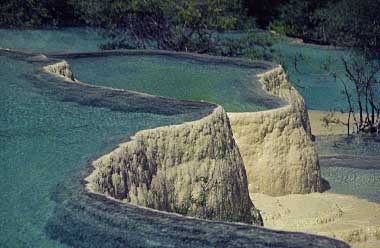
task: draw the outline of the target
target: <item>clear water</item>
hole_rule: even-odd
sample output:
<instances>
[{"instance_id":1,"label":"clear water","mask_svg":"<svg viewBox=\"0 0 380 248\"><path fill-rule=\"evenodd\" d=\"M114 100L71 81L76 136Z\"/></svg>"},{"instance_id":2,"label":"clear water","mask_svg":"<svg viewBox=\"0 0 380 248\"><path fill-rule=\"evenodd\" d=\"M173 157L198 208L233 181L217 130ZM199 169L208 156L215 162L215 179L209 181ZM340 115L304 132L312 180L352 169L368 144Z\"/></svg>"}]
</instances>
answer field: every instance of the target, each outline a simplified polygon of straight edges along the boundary
<instances>
[{"instance_id":1,"label":"clear water","mask_svg":"<svg viewBox=\"0 0 380 248\"><path fill-rule=\"evenodd\" d=\"M374 202L380 203L380 169L361 169L346 167L326 167L322 166L321 171L323 178L329 182L331 188L329 191L334 193L352 195Z\"/></svg>"},{"instance_id":2,"label":"clear water","mask_svg":"<svg viewBox=\"0 0 380 248\"><path fill-rule=\"evenodd\" d=\"M204 63L187 59L177 59L172 57L158 56L116 56L112 57L75 59L69 61L76 78L82 81L95 84L127 89L172 98L201 101L202 100L217 103L223 106L226 111L243 112L257 111L274 108L281 106L286 103L275 97L270 96L262 89L262 85L256 79L256 74L262 72L262 69L246 68L231 65L221 64Z\"/></svg>"},{"instance_id":3,"label":"clear water","mask_svg":"<svg viewBox=\"0 0 380 248\"><path fill-rule=\"evenodd\" d=\"M125 138L142 129L182 122L191 119L191 116L169 116L141 113L133 113L114 111L104 108L85 106L74 103L57 101L47 95L42 94L41 90L34 87L31 80L26 75L31 74L37 65L14 60L0 55L0 169L0 224L1 228L0 247L54 247L58 244L47 238L43 230L52 212L55 205L50 196L53 187L60 183L72 173L78 173L88 160L109 150Z\"/></svg>"},{"instance_id":4,"label":"clear water","mask_svg":"<svg viewBox=\"0 0 380 248\"><path fill-rule=\"evenodd\" d=\"M294 44L290 44L286 42L275 44L273 48L277 56L278 61L282 63L286 69L290 78L305 99L309 109L318 110L334 110L338 111L346 109L346 102L342 92L343 87L324 71L321 67L329 59L336 59L342 56L346 56L345 52L337 50L305 45ZM18 30L0 29L0 47L4 48L23 49L40 52L77 52L94 51L99 50L99 45L105 43L107 40L92 28L60 28L62 29L38 30ZM298 62L296 70L294 64L294 58L301 55L304 59ZM335 63L333 69L341 72L343 68ZM233 33L225 35L229 38L242 35ZM215 97L209 94L205 98L215 99ZM231 107L235 110L236 100ZM92 63L103 63L101 61ZM109 68L113 67L111 62ZM105 75L104 70L101 75ZM171 95L179 95L177 94L168 94ZM230 106L226 106L227 110Z\"/></svg>"},{"instance_id":5,"label":"clear water","mask_svg":"<svg viewBox=\"0 0 380 248\"><path fill-rule=\"evenodd\" d=\"M304 98L308 108L314 110L322 110L347 111L347 103L344 95L342 91L344 89L341 83L336 81L332 75L322 67L329 61L333 61L330 65L330 71L335 72L345 80L347 80L344 76L343 69L343 65L339 62L339 58L348 56L346 51L339 50L310 45L289 44L289 43L282 42L277 44L273 47L277 56L277 60L283 64L288 74L291 81L299 91Z\"/></svg>"},{"instance_id":6,"label":"clear water","mask_svg":"<svg viewBox=\"0 0 380 248\"><path fill-rule=\"evenodd\" d=\"M166 242L174 247L179 238L196 240L201 232L197 228L209 228L206 233L214 233L204 238L198 246L207 246L210 241L222 234L221 240L229 234L242 232L222 232L233 227L209 225L182 219L171 219L166 216L155 217L149 212L136 214L137 210L127 209L119 215L117 211L124 207L103 202L84 195L78 172L82 170L88 161L110 150L117 144L138 130L163 125L178 123L194 118L194 115L172 115L168 116L149 113L138 113L91 106L91 102L79 104L59 95L59 91L43 90L28 76L38 65L15 60L0 56L0 216L0 247L64 247L66 246L53 240L60 240L65 243L76 243L84 247L92 247L96 244L100 247L112 246L125 237L131 240L147 240L151 247ZM75 61L74 69L80 79L98 84L106 84L116 87L130 87L138 90L142 88L161 95L185 98L197 95L200 84L207 89L200 98L222 103L228 109L253 108L252 99L242 97L244 102L236 101L241 90L235 81L230 81L229 74L248 79L252 75L234 68L220 70L201 66L184 66L187 62L178 69L173 68L173 61L163 61L150 58L136 63L142 65L150 65L151 71L138 71L134 60L104 63L101 59L97 61L82 59ZM38 51L94 51L103 39L87 29L63 29L61 30L0 30L0 47L5 47ZM361 170L350 168L322 168L323 175L330 183L334 192L352 194L369 199L378 199L379 177L379 170ZM324 110L341 105L336 85L330 79L321 84L319 72L304 64L304 68L310 70L308 75L303 75L299 83L309 86L303 90L299 88L310 108ZM277 48L285 55L287 65L291 65L290 55L296 53L298 48L303 49L318 63L327 55L335 56L340 51L321 50L313 48L283 44ZM212 96L210 89L221 80L226 88L220 88L221 96ZM180 81L181 88L172 84L179 78L181 72L186 74L186 78L196 78L192 81ZM242 238L263 237L269 238L265 242L278 233L263 232ZM298 76L289 66L289 73L292 80ZM169 235L162 232L163 227L172 229ZM126 80L129 75L123 76L126 68L133 81ZM191 91L186 93L188 84L194 85ZM168 73L155 73L165 67ZM214 72L212 76L207 73L208 69ZM114 81L111 71L116 71ZM115 223L119 225L119 229L113 228ZM166 87L157 87L158 82ZM77 92L79 97L86 92ZM373 155L379 155L374 149ZM107 211L113 211L112 217ZM127 219L121 218L129 214ZM295 235L289 242L296 239ZM231 101L232 105L226 105ZM351 153L350 149L345 153Z\"/></svg>"},{"instance_id":7,"label":"clear water","mask_svg":"<svg viewBox=\"0 0 380 248\"><path fill-rule=\"evenodd\" d=\"M317 137L316 144L320 158L321 168L323 177L330 183L331 188L331 192L346 194L352 194L368 200L380 203L380 143L379 137L367 135L356 136L352 135L348 137L344 134L339 136L325 136Z\"/></svg>"}]
</instances>

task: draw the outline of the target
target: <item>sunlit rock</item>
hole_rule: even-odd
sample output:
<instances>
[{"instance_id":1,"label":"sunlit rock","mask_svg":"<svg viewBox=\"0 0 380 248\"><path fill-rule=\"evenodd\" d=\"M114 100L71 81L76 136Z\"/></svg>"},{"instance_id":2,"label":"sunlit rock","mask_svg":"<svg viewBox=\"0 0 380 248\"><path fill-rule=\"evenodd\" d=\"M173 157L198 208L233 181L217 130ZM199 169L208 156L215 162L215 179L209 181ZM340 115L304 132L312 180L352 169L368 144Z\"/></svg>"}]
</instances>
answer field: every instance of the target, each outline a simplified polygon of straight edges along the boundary
<instances>
[{"instance_id":1,"label":"sunlit rock","mask_svg":"<svg viewBox=\"0 0 380 248\"><path fill-rule=\"evenodd\" d=\"M316 150L312 140L309 121L304 101L302 97L288 81L287 75L280 66L257 76L269 93L280 97L288 101L288 105L271 110L248 113L228 113L233 131L234 137L239 147L246 168L250 193L263 193L275 196L296 193L303 193L318 192L322 190L319 164Z\"/></svg>"}]
</instances>

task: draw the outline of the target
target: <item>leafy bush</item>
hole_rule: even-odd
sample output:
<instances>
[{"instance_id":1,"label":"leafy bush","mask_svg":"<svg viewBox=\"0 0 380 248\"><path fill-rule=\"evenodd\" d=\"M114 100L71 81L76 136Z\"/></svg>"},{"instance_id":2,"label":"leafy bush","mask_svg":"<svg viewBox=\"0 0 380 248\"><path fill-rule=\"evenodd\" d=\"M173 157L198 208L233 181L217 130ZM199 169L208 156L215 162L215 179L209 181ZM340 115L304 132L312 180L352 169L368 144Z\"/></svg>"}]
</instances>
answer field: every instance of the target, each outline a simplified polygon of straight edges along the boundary
<instances>
[{"instance_id":1,"label":"leafy bush","mask_svg":"<svg viewBox=\"0 0 380 248\"><path fill-rule=\"evenodd\" d=\"M214 48L210 53L221 56L238 57L242 57L250 59L256 59L273 60L273 51L271 47L282 39L278 36L267 32L257 31L251 31L251 32L243 34L239 37L222 39L219 45Z\"/></svg>"},{"instance_id":2,"label":"leafy bush","mask_svg":"<svg viewBox=\"0 0 380 248\"><path fill-rule=\"evenodd\" d=\"M285 21L277 20L275 20L269 24L268 29L271 31L273 31L279 34L285 35L289 33L290 33L290 28L286 25Z\"/></svg>"},{"instance_id":3,"label":"leafy bush","mask_svg":"<svg viewBox=\"0 0 380 248\"><path fill-rule=\"evenodd\" d=\"M79 24L80 22L78 17L74 16L73 11L74 13L73 6L69 2L69 0L42 0L38 1L32 0L20 0L16 1L12 0L2 0L0 3L0 26L5 27L36 27L47 26L68 25Z\"/></svg>"},{"instance_id":4,"label":"leafy bush","mask_svg":"<svg viewBox=\"0 0 380 248\"><path fill-rule=\"evenodd\" d=\"M326 38L321 24L324 20L324 15L321 14L320 10L324 8L329 2L335 2L335 0L309 1L297 0L289 0L284 4L279 7L279 13L278 17L269 24L268 28L281 34L285 34L290 36L303 38L304 40L309 41L320 43L326 43Z\"/></svg>"},{"instance_id":5,"label":"leafy bush","mask_svg":"<svg viewBox=\"0 0 380 248\"><path fill-rule=\"evenodd\" d=\"M77 10L86 22L86 23L103 27L106 31L105 35L111 39L112 48L134 47L139 48L148 48L153 45L159 49L182 51L206 52L216 44L214 33L236 28L238 19L243 11L242 5L240 0L151 0L142 1L138 0L125 1L119 0L112 0L104 1L96 0L89 3L79 0L71 0L77 6Z\"/></svg>"}]
</instances>

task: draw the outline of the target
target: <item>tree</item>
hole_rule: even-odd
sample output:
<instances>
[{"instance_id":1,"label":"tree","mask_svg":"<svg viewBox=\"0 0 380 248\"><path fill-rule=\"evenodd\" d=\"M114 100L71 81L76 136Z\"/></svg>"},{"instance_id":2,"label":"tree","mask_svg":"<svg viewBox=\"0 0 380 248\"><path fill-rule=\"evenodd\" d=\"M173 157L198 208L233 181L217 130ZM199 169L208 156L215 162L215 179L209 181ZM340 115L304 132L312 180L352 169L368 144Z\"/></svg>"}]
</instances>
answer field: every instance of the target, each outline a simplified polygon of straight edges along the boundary
<instances>
[{"instance_id":1,"label":"tree","mask_svg":"<svg viewBox=\"0 0 380 248\"><path fill-rule=\"evenodd\" d=\"M379 12L380 0L342 0L337 3L330 3L327 7L320 11L320 15L324 17L324 25L326 28L327 37L330 43L351 49L364 54L366 57L371 58L379 57L380 53L380 17Z\"/></svg>"},{"instance_id":2,"label":"tree","mask_svg":"<svg viewBox=\"0 0 380 248\"><path fill-rule=\"evenodd\" d=\"M263 28L264 28L279 15L279 11L278 7L282 4L286 3L288 1L286 0L245 0L245 4L248 10L249 15L253 16L258 19L257 20L258 24Z\"/></svg>"},{"instance_id":3,"label":"tree","mask_svg":"<svg viewBox=\"0 0 380 248\"><path fill-rule=\"evenodd\" d=\"M31 26L40 25L44 22L51 21L46 7L41 1L23 0L19 1L5 0L0 5L0 24L3 26Z\"/></svg>"},{"instance_id":4,"label":"tree","mask_svg":"<svg viewBox=\"0 0 380 248\"><path fill-rule=\"evenodd\" d=\"M0 2L0 26L11 27L36 27L47 26L68 25L79 24L79 18L73 15L73 6L69 4L67 0L20 0L16 1L12 0L4 0Z\"/></svg>"},{"instance_id":5,"label":"tree","mask_svg":"<svg viewBox=\"0 0 380 248\"><path fill-rule=\"evenodd\" d=\"M340 58L344 71L345 78L341 78L336 72L332 72L335 78L343 84L349 110L348 121L348 130L351 117L353 118L357 132L375 132L379 133L380 129L380 68L380 17L378 13L379 0L342 0L334 5L330 4L326 9L321 10L320 14L324 17L324 26L326 31L327 39L333 44L344 47L348 50L349 56Z\"/></svg>"},{"instance_id":6,"label":"tree","mask_svg":"<svg viewBox=\"0 0 380 248\"><path fill-rule=\"evenodd\" d=\"M273 30L287 35L301 38L306 41L317 43L327 43L322 23L324 22L323 16L318 12L322 9L329 3L335 3L336 0L288 0L284 3L278 7L278 14L276 18L270 23L269 28Z\"/></svg>"},{"instance_id":7,"label":"tree","mask_svg":"<svg viewBox=\"0 0 380 248\"><path fill-rule=\"evenodd\" d=\"M238 16L243 10L240 0L147 0L134 0L126 1L120 0L94 1L90 4L79 0L71 0L75 5L79 7L81 14L89 24L100 26L105 28L106 32L106 36L110 37L112 41L107 48L142 48L155 47L159 49L182 51L205 52L215 45L215 32L221 32L225 30L234 28L238 20Z\"/></svg>"}]
</instances>

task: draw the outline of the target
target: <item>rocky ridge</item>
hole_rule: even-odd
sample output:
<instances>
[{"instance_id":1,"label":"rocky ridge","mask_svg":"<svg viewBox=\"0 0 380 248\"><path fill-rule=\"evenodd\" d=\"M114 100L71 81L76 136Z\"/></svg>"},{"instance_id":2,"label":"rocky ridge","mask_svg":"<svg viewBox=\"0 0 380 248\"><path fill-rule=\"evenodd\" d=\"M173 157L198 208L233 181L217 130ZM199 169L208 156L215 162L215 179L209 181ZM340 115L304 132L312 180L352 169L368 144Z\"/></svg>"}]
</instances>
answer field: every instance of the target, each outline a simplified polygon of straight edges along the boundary
<instances>
[{"instance_id":1,"label":"rocky ridge","mask_svg":"<svg viewBox=\"0 0 380 248\"><path fill-rule=\"evenodd\" d=\"M203 218L251 223L263 225L260 213L253 205L249 196L246 175L243 162L233 136L227 115L221 106L217 106L211 114L199 120L181 124L140 131L133 136L129 142L121 144L110 153L99 158L92 163L95 169L87 179L92 190L136 205ZM74 77L67 62L64 61L44 67L47 72L57 74L65 79L73 82Z\"/></svg>"},{"instance_id":2,"label":"rocky ridge","mask_svg":"<svg viewBox=\"0 0 380 248\"><path fill-rule=\"evenodd\" d=\"M257 76L259 80L268 93L279 97L286 100L289 103L283 107L265 111L245 113L227 113L230 119L234 137L238 145L246 168L250 193L263 193L275 196L290 194L299 194L315 192L320 192L322 189L321 177L317 153L312 140L311 130L306 107L303 98L289 82L286 74L281 66L278 66Z\"/></svg>"}]
</instances>

